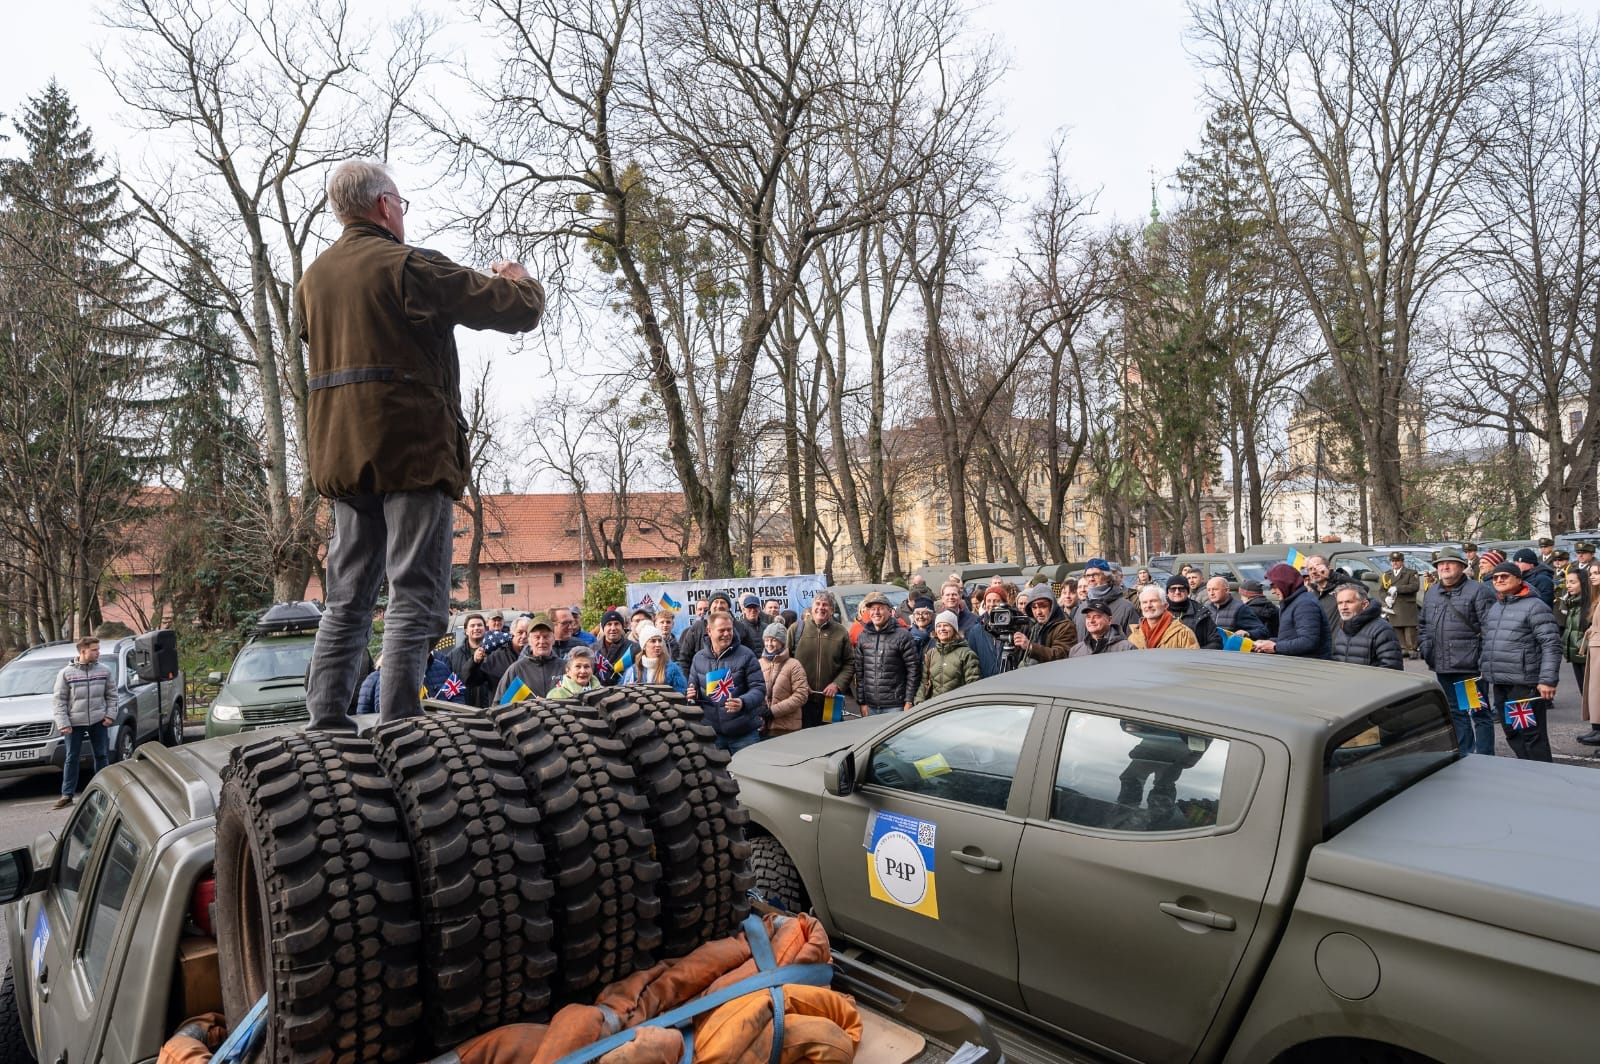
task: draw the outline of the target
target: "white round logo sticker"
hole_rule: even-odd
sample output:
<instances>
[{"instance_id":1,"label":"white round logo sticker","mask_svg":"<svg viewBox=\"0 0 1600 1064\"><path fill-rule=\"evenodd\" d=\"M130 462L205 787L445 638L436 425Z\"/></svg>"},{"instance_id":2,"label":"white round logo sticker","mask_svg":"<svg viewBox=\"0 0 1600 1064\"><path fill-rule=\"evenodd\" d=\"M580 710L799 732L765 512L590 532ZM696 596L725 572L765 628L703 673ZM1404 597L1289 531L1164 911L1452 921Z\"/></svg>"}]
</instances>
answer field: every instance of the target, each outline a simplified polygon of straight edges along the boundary
<instances>
[{"instance_id":1,"label":"white round logo sticker","mask_svg":"<svg viewBox=\"0 0 1600 1064\"><path fill-rule=\"evenodd\" d=\"M927 874L922 853L913 838L901 831L889 831L880 837L873 852L874 866L879 882L887 893L900 905L911 907L919 905L925 897L928 885Z\"/></svg>"}]
</instances>

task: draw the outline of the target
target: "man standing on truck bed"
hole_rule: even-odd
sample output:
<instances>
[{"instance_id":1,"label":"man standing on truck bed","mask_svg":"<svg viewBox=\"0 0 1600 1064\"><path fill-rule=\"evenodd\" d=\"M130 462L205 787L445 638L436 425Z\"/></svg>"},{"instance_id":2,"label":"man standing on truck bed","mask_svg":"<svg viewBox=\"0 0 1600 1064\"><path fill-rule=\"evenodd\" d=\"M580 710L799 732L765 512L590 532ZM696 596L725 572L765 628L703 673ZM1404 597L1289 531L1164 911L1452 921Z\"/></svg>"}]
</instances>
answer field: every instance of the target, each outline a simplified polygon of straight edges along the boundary
<instances>
[{"instance_id":1,"label":"man standing on truck bed","mask_svg":"<svg viewBox=\"0 0 1600 1064\"><path fill-rule=\"evenodd\" d=\"M464 491L471 461L460 403L459 366L453 331L456 325L514 333L535 328L545 305L543 288L517 262L494 262L491 277L404 242L406 202L383 164L352 159L335 167L327 183L328 200L345 231L305 272L295 294L301 336L308 344L308 458L313 484L332 503L334 532L327 554L326 612L319 624L306 685L312 728L351 730L348 712L379 586L387 575L390 594L384 629L380 706L383 721L420 714L419 688L428 651L447 616L454 502Z\"/></svg>"},{"instance_id":2,"label":"man standing on truck bed","mask_svg":"<svg viewBox=\"0 0 1600 1064\"><path fill-rule=\"evenodd\" d=\"M58 731L66 737L61 796L52 808L57 810L71 806L78 788L82 745L85 739L89 741L95 772L103 770L109 763L109 728L113 723L110 699L112 680L109 668L99 662L100 640L94 637L84 637L77 642L78 658L63 668L56 678L53 696L54 723Z\"/></svg>"}]
</instances>

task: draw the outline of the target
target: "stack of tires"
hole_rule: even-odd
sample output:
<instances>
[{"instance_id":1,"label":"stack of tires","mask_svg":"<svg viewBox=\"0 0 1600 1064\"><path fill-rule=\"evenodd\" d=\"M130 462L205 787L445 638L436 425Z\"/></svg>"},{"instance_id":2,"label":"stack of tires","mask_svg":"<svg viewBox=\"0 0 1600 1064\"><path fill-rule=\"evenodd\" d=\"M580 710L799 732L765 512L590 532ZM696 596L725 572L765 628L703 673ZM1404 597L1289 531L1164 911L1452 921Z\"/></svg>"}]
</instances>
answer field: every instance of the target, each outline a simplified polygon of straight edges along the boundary
<instances>
[{"instance_id":1,"label":"stack of tires","mask_svg":"<svg viewBox=\"0 0 1600 1064\"><path fill-rule=\"evenodd\" d=\"M304 731L237 748L225 773L216 831L217 925L222 990L229 1017L237 1021L264 994L269 996L268 1061L420 1061L504 1023L540 1022L565 1003L591 1000L601 986L734 931L749 909L750 851L736 785L697 708L669 689L631 686L595 692L582 701L528 700L479 712L459 707L381 726L365 736Z\"/></svg>"}]
</instances>

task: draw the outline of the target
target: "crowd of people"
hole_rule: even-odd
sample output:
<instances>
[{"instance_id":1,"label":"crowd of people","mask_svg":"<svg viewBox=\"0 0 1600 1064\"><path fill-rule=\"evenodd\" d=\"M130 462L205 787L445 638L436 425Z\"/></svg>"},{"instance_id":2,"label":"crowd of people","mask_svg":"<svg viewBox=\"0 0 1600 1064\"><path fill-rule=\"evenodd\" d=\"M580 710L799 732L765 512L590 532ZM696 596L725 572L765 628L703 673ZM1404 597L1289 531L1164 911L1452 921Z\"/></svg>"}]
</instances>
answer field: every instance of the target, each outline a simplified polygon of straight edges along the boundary
<instances>
[{"instance_id":1,"label":"crowd of people","mask_svg":"<svg viewBox=\"0 0 1600 1064\"><path fill-rule=\"evenodd\" d=\"M667 685L699 703L723 748L734 751L769 736L841 720L850 704L866 715L900 711L1012 667L1137 650L1190 649L1306 657L1398 670L1406 658L1421 658L1435 674L1452 707L1461 751L1492 754L1496 720L1517 757L1550 760L1545 718L1565 659L1582 689L1589 647L1600 638L1600 572L1591 543L1578 544L1576 561L1549 545L1505 555L1468 543L1436 552L1436 571L1423 578L1398 551L1374 587L1312 555L1300 570L1284 562L1237 586L1186 565L1162 584L1141 568L1128 589L1117 564L1095 557L1057 592L1040 577L1023 587L997 576L973 593L954 575L936 591L916 580L899 607L879 592L866 596L855 619L841 617L832 594L819 592L800 615L777 600L717 593L702 601L680 638L674 638L675 612L648 603L606 610L592 631L584 631L577 608L562 607L505 622L499 615L466 617L463 640L430 656L424 694L483 707L534 695L560 699L619 684ZM1599 688L1584 698L1591 731L1578 742L1600 746ZM361 711L375 711L380 684L375 673L361 689Z\"/></svg>"}]
</instances>

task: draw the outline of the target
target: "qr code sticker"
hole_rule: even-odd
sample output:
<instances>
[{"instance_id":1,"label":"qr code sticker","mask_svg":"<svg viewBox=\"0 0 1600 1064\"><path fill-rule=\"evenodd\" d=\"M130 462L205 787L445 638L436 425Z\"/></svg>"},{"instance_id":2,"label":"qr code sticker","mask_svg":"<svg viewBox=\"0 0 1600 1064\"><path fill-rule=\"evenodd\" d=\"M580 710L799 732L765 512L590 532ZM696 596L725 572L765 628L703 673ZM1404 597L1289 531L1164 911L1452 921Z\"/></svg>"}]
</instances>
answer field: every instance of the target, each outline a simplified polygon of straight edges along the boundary
<instances>
[{"instance_id":1,"label":"qr code sticker","mask_svg":"<svg viewBox=\"0 0 1600 1064\"><path fill-rule=\"evenodd\" d=\"M931 847L935 845L936 824L919 821L917 829L917 845L923 847Z\"/></svg>"}]
</instances>

